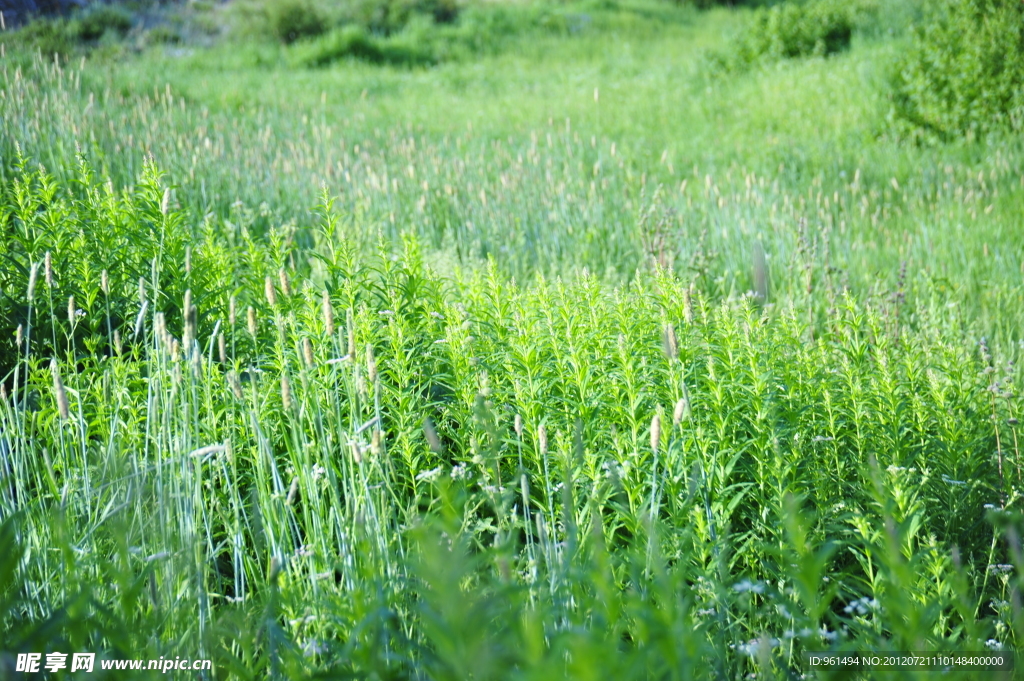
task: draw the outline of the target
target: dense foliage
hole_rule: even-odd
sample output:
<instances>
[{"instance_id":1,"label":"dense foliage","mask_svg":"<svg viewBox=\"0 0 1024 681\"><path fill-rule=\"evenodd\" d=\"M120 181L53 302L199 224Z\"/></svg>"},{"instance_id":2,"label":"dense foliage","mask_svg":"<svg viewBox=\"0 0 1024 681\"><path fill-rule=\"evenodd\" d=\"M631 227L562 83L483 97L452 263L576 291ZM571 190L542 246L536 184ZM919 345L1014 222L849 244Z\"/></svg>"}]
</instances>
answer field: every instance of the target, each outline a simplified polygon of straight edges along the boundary
<instances>
[{"instance_id":1,"label":"dense foliage","mask_svg":"<svg viewBox=\"0 0 1024 681\"><path fill-rule=\"evenodd\" d=\"M1024 144L997 128L970 143L911 145L887 137L883 74L908 37L879 23L833 58L772 60L771 67L709 73L700 56L724 48L748 13L647 1L593 2L466 7L452 25L422 12L391 33L352 23L286 44L278 36L200 47L189 38L130 57L108 36L87 61L43 58L5 33L0 68L0 678L22 652L95 651L103 658L211 657L218 678L606 679L801 678L806 650L1003 651L1023 642L1021 399ZM880 12L877 22L909 20L915 8Z\"/></svg>"},{"instance_id":2,"label":"dense foliage","mask_svg":"<svg viewBox=\"0 0 1024 681\"><path fill-rule=\"evenodd\" d=\"M29 272L4 283L4 293L28 310L0 418L5 446L4 516L21 508L14 530L31 559L18 570L3 626L15 653L34 642L28 622L51 603L81 601L80 609L118 608L123 619L158 639L133 634L110 650L206 649L223 669L286 665L292 674L323 665L358 675L499 676L511 666L534 678L577 677L588 667L640 679L659 669L670 677L699 678L799 667L804 649L976 649L992 637L1005 642L1018 623L1003 606L1016 579L987 567L1013 559L996 541L984 508L1017 503L1023 471L1015 443L1017 400L1005 394L1011 376L965 339L954 310L897 295L865 304L840 294L820 325L808 326L807 309L789 304L759 309L751 297L716 305L665 270L614 291L588 276L519 288L485 272L452 287L431 274L411 237L399 255L362 253L325 201L313 278L300 277L284 241L224 240L192 229L169 207L151 171L132 196L113 197L94 186L84 199L68 199L45 175L23 171L3 199L4 229L15 235ZM140 228L158 248L148 269L136 261L153 253L104 242L79 257L46 258L54 238L83 233L100 218L119 239ZM230 637L233 602L264 609L276 637ZM82 641L84 623L56 621L48 643ZM146 586L127 600L107 583ZM179 629L186 610L205 626ZM46 560L48 546L77 547ZM912 326L899 308L917 305ZM441 531L454 543L434 548ZM77 292L64 313L63 294Z\"/></svg>"},{"instance_id":3,"label":"dense foliage","mask_svg":"<svg viewBox=\"0 0 1024 681\"><path fill-rule=\"evenodd\" d=\"M742 69L754 64L796 58L833 55L848 48L860 14L864 11L864 2L846 2L839 0L810 0L806 2L789 1L755 10L744 29L727 51L715 56L715 63L728 69Z\"/></svg>"},{"instance_id":4,"label":"dense foliage","mask_svg":"<svg viewBox=\"0 0 1024 681\"><path fill-rule=\"evenodd\" d=\"M1020 129L1024 123L1024 4L1013 0L944 0L930 6L926 18L915 27L911 44L901 55L893 74L893 113L899 127L908 135L951 139L967 134L975 136L1000 128Z\"/></svg>"}]
</instances>

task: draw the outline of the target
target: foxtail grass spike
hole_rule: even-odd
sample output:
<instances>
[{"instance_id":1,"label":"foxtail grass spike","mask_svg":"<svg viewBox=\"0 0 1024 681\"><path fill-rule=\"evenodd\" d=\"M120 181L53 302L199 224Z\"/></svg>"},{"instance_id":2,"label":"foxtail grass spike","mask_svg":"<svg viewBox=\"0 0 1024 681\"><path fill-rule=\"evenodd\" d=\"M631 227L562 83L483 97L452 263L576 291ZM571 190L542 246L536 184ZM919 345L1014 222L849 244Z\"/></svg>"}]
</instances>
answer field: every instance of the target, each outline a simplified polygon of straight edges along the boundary
<instances>
[{"instance_id":1,"label":"foxtail grass spike","mask_svg":"<svg viewBox=\"0 0 1024 681\"><path fill-rule=\"evenodd\" d=\"M55 398L61 420L68 420L70 417L69 404L65 387L61 377L58 365L55 359L51 359L50 370L52 375Z\"/></svg>"}]
</instances>

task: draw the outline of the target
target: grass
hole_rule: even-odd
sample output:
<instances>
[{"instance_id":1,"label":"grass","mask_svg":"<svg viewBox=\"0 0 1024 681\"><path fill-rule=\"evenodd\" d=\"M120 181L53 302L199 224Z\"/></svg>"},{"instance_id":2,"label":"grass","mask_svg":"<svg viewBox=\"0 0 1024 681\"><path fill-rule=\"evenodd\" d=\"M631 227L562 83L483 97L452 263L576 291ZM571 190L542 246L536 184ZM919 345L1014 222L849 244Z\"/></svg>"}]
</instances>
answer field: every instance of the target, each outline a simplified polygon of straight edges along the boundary
<instances>
[{"instance_id":1,"label":"grass","mask_svg":"<svg viewBox=\"0 0 1024 681\"><path fill-rule=\"evenodd\" d=\"M228 43L178 58L159 47L122 62L56 63L13 52L0 62L0 259L0 370L5 374L0 408L0 532L11 549L0 562L0 674L19 652L92 649L107 658L210 657L218 678L792 678L809 673L802 651L1009 651L1020 645L1021 489L1017 355L1022 315L1019 142L996 136L973 143L912 148L888 136L882 78L903 37L877 26L836 57L779 62L724 79L705 66L742 16L642 3L532 10L591 17L584 30L566 35L529 25L500 50L417 69L345 61L317 70L294 65L292 47Z\"/></svg>"}]
</instances>

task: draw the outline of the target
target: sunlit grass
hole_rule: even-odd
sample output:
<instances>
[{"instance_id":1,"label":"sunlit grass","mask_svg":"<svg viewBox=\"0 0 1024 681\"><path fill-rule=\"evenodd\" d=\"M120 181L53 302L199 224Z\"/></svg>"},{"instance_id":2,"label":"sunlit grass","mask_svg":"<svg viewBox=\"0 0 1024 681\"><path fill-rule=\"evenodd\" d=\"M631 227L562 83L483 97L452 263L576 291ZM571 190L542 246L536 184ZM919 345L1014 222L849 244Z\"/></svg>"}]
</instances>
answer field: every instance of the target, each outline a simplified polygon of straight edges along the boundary
<instances>
[{"instance_id":1,"label":"sunlit grass","mask_svg":"<svg viewBox=\"0 0 1024 681\"><path fill-rule=\"evenodd\" d=\"M912 148L888 138L880 79L900 40L863 34L840 56L769 65L723 80L703 60L736 26L737 14L640 3L623 8L569 7L594 19L580 34L520 36L521 47L419 70L344 62L322 70L294 69L281 47L225 45L176 59L157 49L122 64L0 61L0 297L0 535L0 629L8 653L74 648L114 657L210 656L223 677L345 675L363 678L788 678L804 673L802 650L979 650L1020 645L1020 522L1019 371L1022 184L1019 141L995 137L975 144Z\"/></svg>"}]
</instances>

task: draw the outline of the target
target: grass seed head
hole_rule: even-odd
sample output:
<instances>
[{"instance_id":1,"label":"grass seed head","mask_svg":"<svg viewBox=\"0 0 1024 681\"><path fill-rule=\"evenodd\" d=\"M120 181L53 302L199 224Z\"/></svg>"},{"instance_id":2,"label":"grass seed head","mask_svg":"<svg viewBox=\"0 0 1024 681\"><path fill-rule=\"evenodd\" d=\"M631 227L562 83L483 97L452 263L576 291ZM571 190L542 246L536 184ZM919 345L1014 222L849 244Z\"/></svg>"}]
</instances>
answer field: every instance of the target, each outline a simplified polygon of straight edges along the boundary
<instances>
[{"instance_id":1,"label":"grass seed head","mask_svg":"<svg viewBox=\"0 0 1024 681\"><path fill-rule=\"evenodd\" d=\"M122 341L120 331L119 329L114 329L114 336L113 340L115 353L119 356L122 354Z\"/></svg>"},{"instance_id":2,"label":"grass seed head","mask_svg":"<svg viewBox=\"0 0 1024 681\"><path fill-rule=\"evenodd\" d=\"M425 438L430 448L435 454L440 455L443 451L442 444L435 427L429 416L426 416L423 421L423 430Z\"/></svg>"},{"instance_id":3,"label":"grass seed head","mask_svg":"<svg viewBox=\"0 0 1024 681\"><path fill-rule=\"evenodd\" d=\"M250 305L247 310L247 326L249 335L255 339L257 334L257 322L255 309Z\"/></svg>"},{"instance_id":4,"label":"grass seed head","mask_svg":"<svg viewBox=\"0 0 1024 681\"><path fill-rule=\"evenodd\" d=\"M538 428L538 445L541 455L546 455L548 448L548 443L546 426L542 424Z\"/></svg>"},{"instance_id":5,"label":"grass seed head","mask_svg":"<svg viewBox=\"0 0 1024 681\"><path fill-rule=\"evenodd\" d=\"M187 353L191 351L191 347L195 337L195 329L193 311L195 309L192 303L192 293L190 289L185 292L182 312L184 319L183 340L183 344Z\"/></svg>"},{"instance_id":6,"label":"grass seed head","mask_svg":"<svg viewBox=\"0 0 1024 681\"><path fill-rule=\"evenodd\" d=\"M650 430L650 442L652 451L657 452L660 446L661 432L661 415L656 413L652 419Z\"/></svg>"},{"instance_id":7,"label":"grass seed head","mask_svg":"<svg viewBox=\"0 0 1024 681\"><path fill-rule=\"evenodd\" d=\"M27 299L29 303L33 303L35 291L39 266L39 263L33 263L31 266L27 290Z\"/></svg>"},{"instance_id":8,"label":"grass seed head","mask_svg":"<svg viewBox=\"0 0 1024 681\"><path fill-rule=\"evenodd\" d=\"M518 438L520 439L522 438L523 428L522 418L520 414L517 413L514 418L514 430Z\"/></svg>"},{"instance_id":9,"label":"grass seed head","mask_svg":"<svg viewBox=\"0 0 1024 681\"><path fill-rule=\"evenodd\" d=\"M372 435L371 448L371 453L378 457L381 453L382 441L382 432L379 428L375 428Z\"/></svg>"},{"instance_id":10,"label":"grass seed head","mask_svg":"<svg viewBox=\"0 0 1024 681\"><path fill-rule=\"evenodd\" d=\"M299 479L296 475L292 480L289 489L286 500L286 506L293 506L298 493L299 483Z\"/></svg>"},{"instance_id":11,"label":"grass seed head","mask_svg":"<svg viewBox=\"0 0 1024 681\"><path fill-rule=\"evenodd\" d=\"M44 258L44 269L45 281L48 288L52 288L54 284L51 251L46 251Z\"/></svg>"},{"instance_id":12,"label":"grass seed head","mask_svg":"<svg viewBox=\"0 0 1024 681\"><path fill-rule=\"evenodd\" d=\"M167 338L166 325L164 313L160 312L156 312L154 320L154 329L157 341L166 347L169 345L169 339Z\"/></svg>"},{"instance_id":13,"label":"grass seed head","mask_svg":"<svg viewBox=\"0 0 1024 681\"><path fill-rule=\"evenodd\" d=\"M75 300L73 295L69 296L68 303L67 311L69 324L74 325L76 321L76 313Z\"/></svg>"},{"instance_id":14,"label":"grass seed head","mask_svg":"<svg viewBox=\"0 0 1024 681\"><path fill-rule=\"evenodd\" d=\"M67 420L70 418L69 405L66 390L60 375L59 368L55 359L51 359L50 368L53 380L54 391L59 413L61 420Z\"/></svg>"},{"instance_id":15,"label":"grass seed head","mask_svg":"<svg viewBox=\"0 0 1024 681\"><path fill-rule=\"evenodd\" d=\"M161 205L161 213L163 216L167 216L169 211L171 196L171 192L170 188L166 188L163 195Z\"/></svg>"},{"instance_id":16,"label":"grass seed head","mask_svg":"<svg viewBox=\"0 0 1024 681\"><path fill-rule=\"evenodd\" d=\"M222 364L226 364L227 360L226 349L226 342L224 333L218 333L218 349L219 359Z\"/></svg>"},{"instance_id":17,"label":"grass seed head","mask_svg":"<svg viewBox=\"0 0 1024 681\"><path fill-rule=\"evenodd\" d=\"M16 330L16 347L20 350L24 342L24 330L23 325L19 324Z\"/></svg>"},{"instance_id":18,"label":"grass seed head","mask_svg":"<svg viewBox=\"0 0 1024 681\"><path fill-rule=\"evenodd\" d=\"M311 369L314 365L314 357L312 344L310 339L307 337L303 339L302 347L303 351L303 357L306 367Z\"/></svg>"},{"instance_id":19,"label":"grass seed head","mask_svg":"<svg viewBox=\"0 0 1024 681\"><path fill-rule=\"evenodd\" d=\"M227 380L230 388L237 399L241 400L244 396L238 374L233 370L228 372L227 376Z\"/></svg>"},{"instance_id":20,"label":"grass seed head","mask_svg":"<svg viewBox=\"0 0 1024 681\"><path fill-rule=\"evenodd\" d=\"M280 268L278 274L279 281L283 295L287 298L291 296L292 291L291 290L290 281L286 271L284 268Z\"/></svg>"},{"instance_id":21,"label":"grass seed head","mask_svg":"<svg viewBox=\"0 0 1024 681\"><path fill-rule=\"evenodd\" d=\"M229 300L229 324L230 328L234 329L237 321L237 300L235 296L231 296Z\"/></svg>"},{"instance_id":22,"label":"grass seed head","mask_svg":"<svg viewBox=\"0 0 1024 681\"><path fill-rule=\"evenodd\" d=\"M283 373L281 377L281 390L282 402L285 409L290 411L292 408L292 401L290 383L287 373Z\"/></svg>"},{"instance_id":23,"label":"grass seed head","mask_svg":"<svg viewBox=\"0 0 1024 681\"><path fill-rule=\"evenodd\" d=\"M347 355L355 361L355 333L354 314L351 308L349 308L346 317L347 317L346 321L348 337Z\"/></svg>"},{"instance_id":24,"label":"grass seed head","mask_svg":"<svg viewBox=\"0 0 1024 681\"><path fill-rule=\"evenodd\" d=\"M754 294L759 303L763 303L767 302L768 296L768 279L766 259L763 247L758 240L753 247L753 274Z\"/></svg>"},{"instance_id":25,"label":"grass seed head","mask_svg":"<svg viewBox=\"0 0 1024 681\"><path fill-rule=\"evenodd\" d=\"M322 294L322 310L325 326L328 336L333 336L335 330L333 310L329 294L325 289Z\"/></svg>"},{"instance_id":26,"label":"grass seed head","mask_svg":"<svg viewBox=\"0 0 1024 681\"><path fill-rule=\"evenodd\" d=\"M378 376L377 365L374 354L372 345L368 344L367 346L366 357L367 370L368 378L371 383L376 383Z\"/></svg>"},{"instance_id":27,"label":"grass seed head","mask_svg":"<svg viewBox=\"0 0 1024 681\"><path fill-rule=\"evenodd\" d=\"M674 325L670 323L666 323L663 334L664 353L670 362L678 358L678 345Z\"/></svg>"},{"instance_id":28,"label":"grass seed head","mask_svg":"<svg viewBox=\"0 0 1024 681\"><path fill-rule=\"evenodd\" d=\"M687 399L684 397L678 400L675 406L673 414L673 425L677 426L682 422L684 418L688 417L689 411L689 405Z\"/></svg>"},{"instance_id":29,"label":"grass seed head","mask_svg":"<svg viewBox=\"0 0 1024 681\"><path fill-rule=\"evenodd\" d=\"M265 277L265 295L268 305L273 308L277 303L276 292L272 278L269 275Z\"/></svg>"},{"instance_id":30,"label":"grass seed head","mask_svg":"<svg viewBox=\"0 0 1024 681\"><path fill-rule=\"evenodd\" d=\"M147 299L146 290L146 283L144 277L140 276L138 282L138 297L140 306L145 304Z\"/></svg>"},{"instance_id":31,"label":"grass seed head","mask_svg":"<svg viewBox=\"0 0 1024 681\"><path fill-rule=\"evenodd\" d=\"M101 289L105 295L109 296L110 292L108 271L104 268L101 273Z\"/></svg>"}]
</instances>

